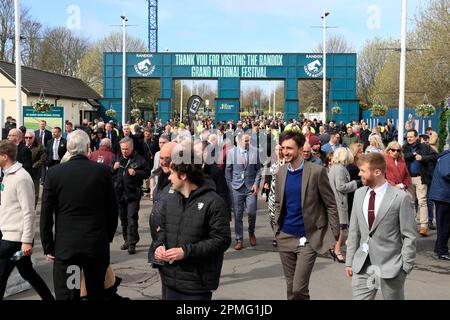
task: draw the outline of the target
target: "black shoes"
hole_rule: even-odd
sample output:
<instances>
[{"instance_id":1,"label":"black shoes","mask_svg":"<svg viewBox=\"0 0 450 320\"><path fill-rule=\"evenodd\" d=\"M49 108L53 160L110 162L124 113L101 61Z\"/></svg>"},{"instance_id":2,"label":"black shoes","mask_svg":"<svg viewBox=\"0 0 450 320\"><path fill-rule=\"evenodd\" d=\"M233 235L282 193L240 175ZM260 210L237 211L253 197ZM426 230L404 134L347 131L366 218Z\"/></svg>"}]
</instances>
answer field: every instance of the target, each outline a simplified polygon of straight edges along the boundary
<instances>
[{"instance_id":1,"label":"black shoes","mask_svg":"<svg viewBox=\"0 0 450 320\"><path fill-rule=\"evenodd\" d=\"M450 254L446 254L444 255L440 255L437 257L441 260L443 260L450 261Z\"/></svg>"},{"instance_id":2,"label":"black shoes","mask_svg":"<svg viewBox=\"0 0 450 320\"><path fill-rule=\"evenodd\" d=\"M333 249L329 249L329 252L333 259L333 261L338 261L338 263L345 263L345 259L341 253L337 254L335 252ZM341 256L342 258L342 259L340 258Z\"/></svg>"},{"instance_id":3,"label":"black shoes","mask_svg":"<svg viewBox=\"0 0 450 320\"><path fill-rule=\"evenodd\" d=\"M428 224L428 228L431 230L436 230L436 227L434 226L432 221L429 221Z\"/></svg>"},{"instance_id":4,"label":"black shoes","mask_svg":"<svg viewBox=\"0 0 450 320\"><path fill-rule=\"evenodd\" d=\"M136 250L135 245L130 244L128 248L128 252L131 256L132 255L136 254Z\"/></svg>"},{"instance_id":5,"label":"black shoes","mask_svg":"<svg viewBox=\"0 0 450 320\"><path fill-rule=\"evenodd\" d=\"M129 249L129 246L127 242L123 242L125 243L120 247L120 250L124 251Z\"/></svg>"}]
</instances>

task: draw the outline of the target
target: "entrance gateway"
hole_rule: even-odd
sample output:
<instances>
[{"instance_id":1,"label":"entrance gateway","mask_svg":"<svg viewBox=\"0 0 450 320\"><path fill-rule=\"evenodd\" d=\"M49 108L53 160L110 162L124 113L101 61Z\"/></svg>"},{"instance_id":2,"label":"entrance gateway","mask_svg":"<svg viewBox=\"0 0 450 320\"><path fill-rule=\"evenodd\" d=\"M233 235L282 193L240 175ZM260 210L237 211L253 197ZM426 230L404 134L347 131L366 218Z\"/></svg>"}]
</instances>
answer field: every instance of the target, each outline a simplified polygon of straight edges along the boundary
<instances>
[{"instance_id":1,"label":"entrance gateway","mask_svg":"<svg viewBox=\"0 0 450 320\"><path fill-rule=\"evenodd\" d=\"M240 105L241 80L284 80L284 108L285 120L299 117L299 103L298 80L316 80L323 79L323 54L311 53L132 53L127 53L126 58L126 97L129 101L130 79L160 79L160 95L158 99L158 118L167 121L173 113L173 102L175 98L174 82L178 79L188 80L193 79L201 80L212 79L218 81L217 96L215 100L215 121L239 120ZM337 103L343 112L339 115L333 115L334 120L347 122L359 118L359 107L356 95L356 68L357 58L355 53L349 54L327 54L327 79L331 82L327 102L327 114L330 114L330 109ZM116 110L116 119L122 119L122 53L104 53L104 97L101 101L100 114L104 119L108 119L104 112L111 107ZM130 111L128 106L127 111L127 119L129 119Z\"/></svg>"}]
</instances>

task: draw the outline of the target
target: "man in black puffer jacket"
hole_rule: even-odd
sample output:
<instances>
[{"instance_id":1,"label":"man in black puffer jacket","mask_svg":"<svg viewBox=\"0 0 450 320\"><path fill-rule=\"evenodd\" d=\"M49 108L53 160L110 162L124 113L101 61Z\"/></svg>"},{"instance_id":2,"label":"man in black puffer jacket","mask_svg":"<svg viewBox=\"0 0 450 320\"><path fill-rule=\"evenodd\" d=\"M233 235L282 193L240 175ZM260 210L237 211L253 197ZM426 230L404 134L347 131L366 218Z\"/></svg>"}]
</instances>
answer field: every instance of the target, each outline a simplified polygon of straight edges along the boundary
<instances>
[{"instance_id":1,"label":"man in black puffer jacket","mask_svg":"<svg viewBox=\"0 0 450 320\"><path fill-rule=\"evenodd\" d=\"M134 147L133 140L127 137L120 141L121 152L116 156L111 165L112 165L114 186L118 202L119 210L123 233L124 243L121 247L121 250L128 250L129 254L136 254L136 245L139 241L138 226L138 217L141 195L141 187L144 179L147 179L150 175L150 169L147 163L143 157L133 150Z\"/></svg>"},{"instance_id":2,"label":"man in black puffer jacket","mask_svg":"<svg viewBox=\"0 0 450 320\"><path fill-rule=\"evenodd\" d=\"M203 174L199 168L193 164L172 164L170 178L172 189L164 202L161 212L161 227L158 233L158 237L153 245L155 249L155 258L166 262L161 270L162 284L166 290L163 299L170 300L211 300L212 292L218 288L223 261L224 253L228 248L231 242L231 233L228 219L229 213L223 200L213 189L205 184Z\"/></svg>"}]
</instances>

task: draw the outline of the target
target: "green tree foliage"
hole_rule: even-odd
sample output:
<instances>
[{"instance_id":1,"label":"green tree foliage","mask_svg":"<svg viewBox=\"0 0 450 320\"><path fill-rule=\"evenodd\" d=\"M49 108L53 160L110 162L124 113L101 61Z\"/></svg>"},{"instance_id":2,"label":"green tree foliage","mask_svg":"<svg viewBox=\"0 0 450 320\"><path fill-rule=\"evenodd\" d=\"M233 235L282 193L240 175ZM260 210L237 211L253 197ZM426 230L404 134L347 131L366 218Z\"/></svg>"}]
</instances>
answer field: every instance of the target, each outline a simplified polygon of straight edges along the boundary
<instances>
[{"instance_id":1,"label":"green tree foliage","mask_svg":"<svg viewBox=\"0 0 450 320\"><path fill-rule=\"evenodd\" d=\"M450 7L450 0L431 0L428 6L420 9L414 18L414 26L407 35L407 46L408 50L406 64L406 106L414 107L423 102L424 95L427 95L430 103L436 106L450 94L450 48L449 44L450 22L448 11ZM400 44L399 40L377 38L367 43L359 54L358 63L358 96L362 103L373 104L377 99L381 99L383 103L391 107L398 107L399 78L400 58L399 50Z\"/></svg>"}]
</instances>

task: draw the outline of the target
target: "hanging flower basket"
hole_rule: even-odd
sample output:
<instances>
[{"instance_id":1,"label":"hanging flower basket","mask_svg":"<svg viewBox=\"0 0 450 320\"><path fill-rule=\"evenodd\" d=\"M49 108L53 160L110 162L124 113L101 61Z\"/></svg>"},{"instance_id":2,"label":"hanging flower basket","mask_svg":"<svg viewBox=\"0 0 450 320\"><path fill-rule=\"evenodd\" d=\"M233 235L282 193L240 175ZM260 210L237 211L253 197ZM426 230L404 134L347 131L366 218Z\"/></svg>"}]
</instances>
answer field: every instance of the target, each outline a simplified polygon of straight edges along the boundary
<instances>
[{"instance_id":1,"label":"hanging flower basket","mask_svg":"<svg viewBox=\"0 0 450 320\"><path fill-rule=\"evenodd\" d=\"M116 113L116 111L115 110L111 108L111 109L106 110L106 113L105 111L106 116L110 117L111 118L115 117Z\"/></svg>"},{"instance_id":2,"label":"hanging flower basket","mask_svg":"<svg viewBox=\"0 0 450 320\"><path fill-rule=\"evenodd\" d=\"M141 111L138 109L132 109L131 112L131 116L137 119L139 119L141 116Z\"/></svg>"},{"instance_id":3,"label":"hanging flower basket","mask_svg":"<svg viewBox=\"0 0 450 320\"><path fill-rule=\"evenodd\" d=\"M388 108L387 106L380 103L376 103L378 104L373 104L371 108L372 117L382 117L386 115L388 110Z\"/></svg>"},{"instance_id":4,"label":"hanging flower basket","mask_svg":"<svg viewBox=\"0 0 450 320\"><path fill-rule=\"evenodd\" d=\"M359 106L361 110L364 110L362 111L368 110L369 107L368 104L364 103L360 103Z\"/></svg>"},{"instance_id":5,"label":"hanging flower basket","mask_svg":"<svg viewBox=\"0 0 450 320\"><path fill-rule=\"evenodd\" d=\"M40 98L34 103L33 107L34 111L42 113L48 112L51 110L51 106L52 106L49 101L44 98Z\"/></svg>"},{"instance_id":6,"label":"hanging flower basket","mask_svg":"<svg viewBox=\"0 0 450 320\"><path fill-rule=\"evenodd\" d=\"M40 95L37 101L34 103L33 108L35 112L45 113L50 111L52 106L48 100L45 97L43 90L41 89Z\"/></svg>"},{"instance_id":7,"label":"hanging flower basket","mask_svg":"<svg viewBox=\"0 0 450 320\"><path fill-rule=\"evenodd\" d=\"M416 106L416 112L419 117L427 117L431 116L435 114L436 110L434 106L430 104L423 104Z\"/></svg>"},{"instance_id":8,"label":"hanging flower basket","mask_svg":"<svg viewBox=\"0 0 450 320\"><path fill-rule=\"evenodd\" d=\"M334 106L331 110L332 113L335 114L341 114L341 108L337 106L335 108Z\"/></svg>"}]
</instances>

